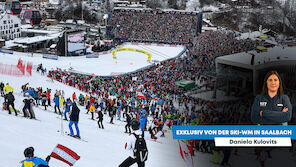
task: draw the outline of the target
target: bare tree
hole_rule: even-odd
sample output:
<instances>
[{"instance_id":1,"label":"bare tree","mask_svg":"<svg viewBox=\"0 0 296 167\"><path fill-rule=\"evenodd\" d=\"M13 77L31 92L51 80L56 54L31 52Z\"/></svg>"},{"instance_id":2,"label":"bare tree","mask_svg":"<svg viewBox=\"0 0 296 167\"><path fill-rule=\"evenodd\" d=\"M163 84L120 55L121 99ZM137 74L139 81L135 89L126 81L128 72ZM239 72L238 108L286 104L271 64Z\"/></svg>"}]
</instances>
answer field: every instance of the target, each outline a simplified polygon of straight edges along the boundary
<instances>
[{"instance_id":1,"label":"bare tree","mask_svg":"<svg viewBox=\"0 0 296 167\"><path fill-rule=\"evenodd\" d=\"M175 0L168 0L168 7L171 8L177 9L178 8L177 3L177 1Z\"/></svg>"},{"instance_id":2,"label":"bare tree","mask_svg":"<svg viewBox=\"0 0 296 167\"><path fill-rule=\"evenodd\" d=\"M186 9L189 11L196 11L200 10L201 6L200 1L198 0L189 0L186 4Z\"/></svg>"},{"instance_id":3,"label":"bare tree","mask_svg":"<svg viewBox=\"0 0 296 167\"><path fill-rule=\"evenodd\" d=\"M286 19L288 19L288 16L290 12L290 0L286 0L283 7L282 6L283 16L283 33L287 32L286 31Z\"/></svg>"}]
</instances>

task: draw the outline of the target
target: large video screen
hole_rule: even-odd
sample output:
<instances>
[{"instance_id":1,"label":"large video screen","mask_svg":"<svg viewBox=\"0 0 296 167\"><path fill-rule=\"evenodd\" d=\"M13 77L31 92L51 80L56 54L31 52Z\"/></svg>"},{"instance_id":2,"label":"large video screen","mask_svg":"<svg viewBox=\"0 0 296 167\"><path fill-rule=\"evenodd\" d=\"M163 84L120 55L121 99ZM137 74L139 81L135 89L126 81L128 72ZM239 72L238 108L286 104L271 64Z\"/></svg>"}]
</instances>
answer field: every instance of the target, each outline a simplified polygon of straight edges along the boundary
<instances>
[{"instance_id":1,"label":"large video screen","mask_svg":"<svg viewBox=\"0 0 296 167\"><path fill-rule=\"evenodd\" d=\"M68 51L69 52L73 52L79 50L85 49L84 38L85 32L74 32L76 33L71 33L67 35Z\"/></svg>"}]
</instances>

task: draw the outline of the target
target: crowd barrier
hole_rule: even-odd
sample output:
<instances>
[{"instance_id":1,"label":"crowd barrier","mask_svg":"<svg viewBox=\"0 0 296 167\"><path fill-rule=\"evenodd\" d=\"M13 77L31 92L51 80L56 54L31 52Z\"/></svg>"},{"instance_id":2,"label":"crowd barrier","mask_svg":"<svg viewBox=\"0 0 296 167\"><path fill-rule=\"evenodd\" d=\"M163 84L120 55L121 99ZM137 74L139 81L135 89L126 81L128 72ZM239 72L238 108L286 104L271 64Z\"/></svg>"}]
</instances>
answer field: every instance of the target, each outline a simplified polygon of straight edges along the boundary
<instances>
[{"instance_id":1,"label":"crowd barrier","mask_svg":"<svg viewBox=\"0 0 296 167\"><path fill-rule=\"evenodd\" d=\"M13 51L4 49L0 49L0 53L11 54L13 54Z\"/></svg>"},{"instance_id":2,"label":"crowd barrier","mask_svg":"<svg viewBox=\"0 0 296 167\"><path fill-rule=\"evenodd\" d=\"M47 59L58 60L58 56L54 55L47 54L43 54L42 57L43 58Z\"/></svg>"},{"instance_id":3,"label":"crowd barrier","mask_svg":"<svg viewBox=\"0 0 296 167\"><path fill-rule=\"evenodd\" d=\"M17 65L11 65L0 63L0 74L14 76L23 76L23 74L19 68L18 69Z\"/></svg>"},{"instance_id":4,"label":"crowd barrier","mask_svg":"<svg viewBox=\"0 0 296 167\"><path fill-rule=\"evenodd\" d=\"M0 74L14 76L26 76L24 75L31 76L32 74L32 68L33 64L30 62L25 63L20 59L19 58L17 65L10 65L8 64L0 63Z\"/></svg>"},{"instance_id":5,"label":"crowd barrier","mask_svg":"<svg viewBox=\"0 0 296 167\"><path fill-rule=\"evenodd\" d=\"M86 58L99 58L99 54L95 53L96 54L92 54L86 55Z\"/></svg>"}]
</instances>

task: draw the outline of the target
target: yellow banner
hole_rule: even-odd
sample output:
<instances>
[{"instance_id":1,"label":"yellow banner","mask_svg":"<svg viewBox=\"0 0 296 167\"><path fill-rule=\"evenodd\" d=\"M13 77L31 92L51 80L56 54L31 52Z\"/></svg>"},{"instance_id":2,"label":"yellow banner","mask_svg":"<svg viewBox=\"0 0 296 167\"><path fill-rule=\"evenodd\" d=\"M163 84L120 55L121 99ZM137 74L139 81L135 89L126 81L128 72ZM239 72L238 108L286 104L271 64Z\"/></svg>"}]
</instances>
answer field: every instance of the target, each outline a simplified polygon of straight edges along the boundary
<instances>
[{"instance_id":1,"label":"yellow banner","mask_svg":"<svg viewBox=\"0 0 296 167\"><path fill-rule=\"evenodd\" d=\"M130 51L142 53L147 55L148 57L147 62L150 62L151 61L151 57L152 55L150 53L143 50L132 48L117 48L119 49L112 50L112 53L113 59L117 59L116 54L117 52L122 51Z\"/></svg>"}]
</instances>

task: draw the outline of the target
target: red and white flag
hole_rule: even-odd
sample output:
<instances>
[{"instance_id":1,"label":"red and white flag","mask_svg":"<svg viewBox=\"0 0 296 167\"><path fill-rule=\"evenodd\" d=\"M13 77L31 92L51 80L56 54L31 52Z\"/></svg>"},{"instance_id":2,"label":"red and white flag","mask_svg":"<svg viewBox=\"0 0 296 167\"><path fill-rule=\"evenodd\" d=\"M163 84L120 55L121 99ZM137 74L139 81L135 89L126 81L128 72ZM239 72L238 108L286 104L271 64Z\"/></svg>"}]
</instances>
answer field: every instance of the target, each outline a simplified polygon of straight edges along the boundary
<instances>
[{"instance_id":1,"label":"red and white flag","mask_svg":"<svg viewBox=\"0 0 296 167\"><path fill-rule=\"evenodd\" d=\"M191 147L190 149L191 146L188 145L182 141L181 142L178 140L180 151L181 156L183 160L184 160L188 167L194 167L192 156L191 152L190 151Z\"/></svg>"},{"instance_id":2,"label":"red and white flag","mask_svg":"<svg viewBox=\"0 0 296 167\"><path fill-rule=\"evenodd\" d=\"M138 93L137 93L139 98L146 99L146 95L145 97L144 94L139 90L138 89Z\"/></svg>"},{"instance_id":3,"label":"red and white flag","mask_svg":"<svg viewBox=\"0 0 296 167\"><path fill-rule=\"evenodd\" d=\"M76 162L76 161L80 159L80 156L75 153L75 152L68 148L60 144L58 144L54 149L52 153L51 152L51 157L55 158L64 162L71 166L73 166Z\"/></svg>"}]
</instances>

